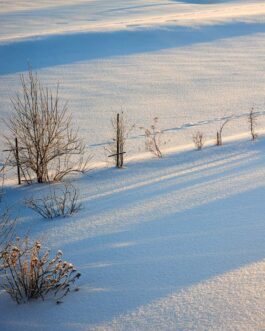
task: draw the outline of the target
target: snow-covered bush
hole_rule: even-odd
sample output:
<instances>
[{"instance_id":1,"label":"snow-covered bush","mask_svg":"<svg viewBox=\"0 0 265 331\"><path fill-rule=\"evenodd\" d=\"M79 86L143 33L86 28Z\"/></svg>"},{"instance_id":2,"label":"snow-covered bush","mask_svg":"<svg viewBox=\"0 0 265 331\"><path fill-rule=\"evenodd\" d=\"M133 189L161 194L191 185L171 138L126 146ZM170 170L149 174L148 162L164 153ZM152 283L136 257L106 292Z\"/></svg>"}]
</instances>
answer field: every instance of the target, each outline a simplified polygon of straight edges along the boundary
<instances>
[{"instance_id":1,"label":"snow-covered bush","mask_svg":"<svg viewBox=\"0 0 265 331\"><path fill-rule=\"evenodd\" d=\"M81 209L81 204L79 201L79 194L77 190L73 184L68 183L64 183L61 187L50 187L49 193L38 198L33 197L25 200L25 205L39 214L44 218L48 219L52 219L56 217L61 217L59 216L65 217L73 214L77 212Z\"/></svg>"},{"instance_id":2,"label":"snow-covered bush","mask_svg":"<svg viewBox=\"0 0 265 331\"><path fill-rule=\"evenodd\" d=\"M195 147L199 150L201 150L205 142L205 137L203 133L199 131L197 131L193 136L193 140Z\"/></svg>"},{"instance_id":3,"label":"snow-covered bush","mask_svg":"<svg viewBox=\"0 0 265 331\"><path fill-rule=\"evenodd\" d=\"M71 286L80 276L72 264L62 260L62 252L58 251L55 257L51 259L49 257L49 251L42 252L41 244L38 240L31 245L28 238L20 239L18 237L14 243L10 242L1 254L0 259L1 263L0 264L0 285L18 304L27 302L32 299L42 298L43 300L48 296L52 294L54 295L58 303L60 303L60 299L69 293Z\"/></svg>"},{"instance_id":4,"label":"snow-covered bush","mask_svg":"<svg viewBox=\"0 0 265 331\"><path fill-rule=\"evenodd\" d=\"M53 181L60 181L69 173L85 170L89 157L84 157L85 153L85 147L78 135L78 130L73 128L71 116L68 112L66 104L61 105L61 101L58 94L58 85L55 93L43 87L39 80L37 75L29 71L28 77L21 76L22 92L17 94L11 101L14 109L14 112L6 123L11 133L5 137L8 149L12 151L10 162L11 166L15 166L19 163L21 173L27 182L31 182L35 177L39 183ZM18 142L18 149L15 143L14 137L16 137Z\"/></svg>"}]
</instances>

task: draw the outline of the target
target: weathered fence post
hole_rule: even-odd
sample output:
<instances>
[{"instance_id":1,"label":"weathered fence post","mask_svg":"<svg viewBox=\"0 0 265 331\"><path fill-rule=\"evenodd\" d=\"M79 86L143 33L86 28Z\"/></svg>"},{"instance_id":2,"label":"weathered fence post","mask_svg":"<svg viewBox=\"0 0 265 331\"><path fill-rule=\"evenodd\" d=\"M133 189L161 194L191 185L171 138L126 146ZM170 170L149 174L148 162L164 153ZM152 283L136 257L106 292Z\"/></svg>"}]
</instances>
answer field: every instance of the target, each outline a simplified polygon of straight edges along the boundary
<instances>
[{"instance_id":1,"label":"weathered fence post","mask_svg":"<svg viewBox=\"0 0 265 331\"><path fill-rule=\"evenodd\" d=\"M123 133L122 129L122 125L120 121L120 115L118 112L116 122L116 153L110 155L107 157L116 157L116 167L118 168L122 168L123 166L123 156L126 152L123 149L123 136L122 138Z\"/></svg>"},{"instance_id":2,"label":"weathered fence post","mask_svg":"<svg viewBox=\"0 0 265 331\"><path fill-rule=\"evenodd\" d=\"M17 171L18 185L21 185L21 179L20 166L19 151L18 140L16 136L15 139L15 147L11 149L7 150L3 150L3 152L11 152L15 154L16 164Z\"/></svg>"},{"instance_id":3,"label":"weathered fence post","mask_svg":"<svg viewBox=\"0 0 265 331\"><path fill-rule=\"evenodd\" d=\"M18 141L17 136L15 139L15 151L16 159L17 169L18 185L21 185L21 181L20 166L19 154Z\"/></svg>"},{"instance_id":4,"label":"weathered fence post","mask_svg":"<svg viewBox=\"0 0 265 331\"><path fill-rule=\"evenodd\" d=\"M116 151L117 155L116 160L116 167L119 168L120 168L121 164L120 166L120 125L119 112L117 115L117 124L116 122L117 128L117 136L116 138L117 142L116 140L117 146Z\"/></svg>"}]
</instances>

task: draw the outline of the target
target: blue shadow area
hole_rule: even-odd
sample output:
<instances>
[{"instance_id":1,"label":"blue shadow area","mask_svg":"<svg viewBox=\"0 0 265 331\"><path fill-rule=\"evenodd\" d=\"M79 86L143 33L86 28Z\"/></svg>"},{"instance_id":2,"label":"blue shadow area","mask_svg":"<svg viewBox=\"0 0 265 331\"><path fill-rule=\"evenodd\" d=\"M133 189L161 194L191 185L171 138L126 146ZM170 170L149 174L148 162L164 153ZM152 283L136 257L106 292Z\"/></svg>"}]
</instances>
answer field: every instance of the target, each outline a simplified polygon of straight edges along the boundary
<instances>
[{"instance_id":1,"label":"blue shadow area","mask_svg":"<svg viewBox=\"0 0 265 331\"><path fill-rule=\"evenodd\" d=\"M83 282L90 284L91 288L99 288L103 291L79 292L80 296L90 295L89 305L82 308L83 312L77 320L73 314L73 322L86 324L89 319L91 324L111 320L119 315L133 311L141 306L160 299L185 288L251 263L259 261L265 258L265 245L264 241L265 229L264 220L260 217L264 212L264 207L261 203L258 208L249 202L249 194L256 198L259 203L265 188L258 189L205 205L192 210L170 215L162 219L149 223L143 222L133 226L129 230L112 235L101 236L69 245L64 247L64 252L71 256L73 260L86 259L91 264L78 266L85 275ZM234 208L242 203L241 211Z\"/></svg>"},{"instance_id":2,"label":"blue shadow area","mask_svg":"<svg viewBox=\"0 0 265 331\"><path fill-rule=\"evenodd\" d=\"M9 74L26 70L29 62L34 70L42 68L73 63L81 61L112 57L139 53L156 51L212 41L225 38L243 36L263 32L265 32L265 24L234 22L220 25L208 26L203 26L195 28L174 26L149 29L137 29L137 27L132 27L134 30L108 32L99 32L83 33L64 35L56 35L10 43L0 45L0 75Z\"/></svg>"}]
</instances>

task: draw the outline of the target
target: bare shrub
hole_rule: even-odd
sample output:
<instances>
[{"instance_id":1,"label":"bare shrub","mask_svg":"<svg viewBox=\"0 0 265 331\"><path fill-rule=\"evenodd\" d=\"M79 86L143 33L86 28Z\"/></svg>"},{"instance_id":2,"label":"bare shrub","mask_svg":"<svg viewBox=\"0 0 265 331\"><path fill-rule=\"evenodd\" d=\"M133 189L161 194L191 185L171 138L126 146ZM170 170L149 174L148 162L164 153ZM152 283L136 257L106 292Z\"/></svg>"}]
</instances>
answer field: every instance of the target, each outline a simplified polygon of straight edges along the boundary
<instances>
[{"instance_id":1,"label":"bare shrub","mask_svg":"<svg viewBox=\"0 0 265 331\"><path fill-rule=\"evenodd\" d=\"M160 148L161 144L161 137L163 133L158 127L157 125L158 123L158 117L155 117L153 120L153 124L148 128L140 127L141 130L144 130L145 138L145 148L148 152L149 151L159 158L162 158L163 155Z\"/></svg>"},{"instance_id":2,"label":"bare shrub","mask_svg":"<svg viewBox=\"0 0 265 331\"><path fill-rule=\"evenodd\" d=\"M80 276L72 264L67 262L62 262L62 252L58 251L56 255L53 259L49 259L49 251L47 250L43 252L41 250L42 245L38 240L31 245L28 238L23 239L17 238L14 243L10 242L2 253L0 269L1 279L0 287L4 289L18 304L27 302L32 299L42 298L43 299L53 293L58 303L60 303L59 300L69 293L72 285Z\"/></svg>"},{"instance_id":3,"label":"bare shrub","mask_svg":"<svg viewBox=\"0 0 265 331\"><path fill-rule=\"evenodd\" d=\"M249 125L251 137L252 137L252 140L255 140L258 136L256 132L257 120L258 115L255 111L254 113L254 108L252 108L249 113L248 118Z\"/></svg>"},{"instance_id":4,"label":"bare shrub","mask_svg":"<svg viewBox=\"0 0 265 331\"><path fill-rule=\"evenodd\" d=\"M217 146L221 146L223 144L222 137L222 132L224 128L229 121L229 119L228 119L222 123L218 131L217 130L216 140L216 144Z\"/></svg>"},{"instance_id":5,"label":"bare shrub","mask_svg":"<svg viewBox=\"0 0 265 331\"><path fill-rule=\"evenodd\" d=\"M66 217L78 212L81 208L81 204L79 201L79 194L77 190L74 185L65 182L62 186L55 188L51 188L49 193L39 198L31 198L25 200L25 205L39 214L46 219L52 219L58 217Z\"/></svg>"},{"instance_id":6,"label":"bare shrub","mask_svg":"<svg viewBox=\"0 0 265 331\"><path fill-rule=\"evenodd\" d=\"M48 88L44 88L40 82L37 75L29 71L28 77L21 76L22 92L17 94L13 99L11 99L14 111L10 119L6 123L10 130L10 134L4 137L9 148L12 152L11 162L11 166L16 166L18 161L14 137L18 138L19 163L22 174L27 182L31 182L34 176L39 183L53 181L60 181L65 176L70 173L78 171L84 171L88 159L84 157L85 153L85 147L78 135L78 130L73 129L71 115L68 114L67 104L62 105L58 94L59 88L58 84L56 90L53 94Z\"/></svg>"},{"instance_id":7,"label":"bare shrub","mask_svg":"<svg viewBox=\"0 0 265 331\"><path fill-rule=\"evenodd\" d=\"M199 131L197 131L193 136L193 141L197 150L201 150L205 142L205 137L203 133Z\"/></svg>"},{"instance_id":8,"label":"bare shrub","mask_svg":"<svg viewBox=\"0 0 265 331\"><path fill-rule=\"evenodd\" d=\"M117 168L122 168L124 165L124 156L125 152L126 142L131 132L135 127L135 125L129 125L125 117L123 112L120 113L122 114L118 114L112 118L111 122L112 128L112 139L111 137L112 142L104 149L111 155L108 156L113 157L114 157L115 163Z\"/></svg>"}]
</instances>

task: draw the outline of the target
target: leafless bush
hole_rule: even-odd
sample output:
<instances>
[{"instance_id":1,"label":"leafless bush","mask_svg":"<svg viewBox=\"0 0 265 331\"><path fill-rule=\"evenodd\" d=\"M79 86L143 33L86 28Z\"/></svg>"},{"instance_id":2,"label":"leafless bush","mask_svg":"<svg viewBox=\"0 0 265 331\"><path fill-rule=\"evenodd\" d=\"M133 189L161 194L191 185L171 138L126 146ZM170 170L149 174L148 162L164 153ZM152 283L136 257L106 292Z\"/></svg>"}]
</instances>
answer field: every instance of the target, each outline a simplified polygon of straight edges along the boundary
<instances>
[{"instance_id":1,"label":"leafless bush","mask_svg":"<svg viewBox=\"0 0 265 331\"><path fill-rule=\"evenodd\" d=\"M68 114L67 104L62 105L58 93L59 88L58 84L54 94L48 88L44 88L40 82L37 75L29 71L27 78L21 75L22 93L18 93L11 101L14 109L14 113L6 124L10 130L10 134L5 139L9 149L12 151L12 155L10 164L15 167L18 162L14 137L18 138L19 163L22 174L27 182L31 182L34 176L39 183L53 181L60 181L65 176L70 173L84 171L88 159L84 158L85 152L85 147L78 135L78 130L73 129L71 115Z\"/></svg>"},{"instance_id":2,"label":"leafless bush","mask_svg":"<svg viewBox=\"0 0 265 331\"><path fill-rule=\"evenodd\" d=\"M131 132L135 127L135 125L129 125L122 111L121 114L117 114L117 116L114 116L111 121L113 135L111 139L112 139L112 141L105 149L110 155L108 156L114 157L115 163L117 168L122 168L124 165L124 158L126 143L128 137Z\"/></svg>"},{"instance_id":3,"label":"leafless bush","mask_svg":"<svg viewBox=\"0 0 265 331\"><path fill-rule=\"evenodd\" d=\"M199 150L201 150L205 142L205 137L203 133L199 131L197 131L193 136L193 141L195 145L195 147Z\"/></svg>"},{"instance_id":4,"label":"leafless bush","mask_svg":"<svg viewBox=\"0 0 265 331\"><path fill-rule=\"evenodd\" d=\"M216 144L217 146L221 146L223 144L222 139L222 132L225 126L229 121L229 119L228 119L222 123L218 131L217 130L216 140Z\"/></svg>"},{"instance_id":5,"label":"leafless bush","mask_svg":"<svg viewBox=\"0 0 265 331\"><path fill-rule=\"evenodd\" d=\"M161 157L163 156L160 148L161 144L161 137L163 133L158 127L157 125L158 123L158 117L155 117L153 120L153 124L148 128L140 127L141 130L144 130L145 138L145 147L147 151L149 151L159 158L163 158Z\"/></svg>"},{"instance_id":6,"label":"leafless bush","mask_svg":"<svg viewBox=\"0 0 265 331\"><path fill-rule=\"evenodd\" d=\"M79 201L79 195L77 189L73 185L68 183L64 183L63 186L55 188L50 188L50 193L39 198L31 198L25 200L25 205L39 214L44 218L48 219L52 219L60 216L65 217L73 214L78 212L81 208L81 204Z\"/></svg>"},{"instance_id":7,"label":"leafless bush","mask_svg":"<svg viewBox=\"0 0 265 331\"><path fill-rule=\"evenodd\" d=\"M14 243L9 243L5 250L2 252L0 269L1 279L0 285L18 304L27 302L32 299L42 298L43 299L53 293L58 303L60 303L59 300L69 293L72 285L80 276L72 264L67 262L62 262L62 252L58 251L56 255L53 259L49 259L49 250L41 252L41 243L37 241L30 245L28 238L23 239L17 238Z\"/></svg>"},{"instance_id":8,"label":"leafless bush","mask_svg":"<svg viewBox=\"0 0 265 331\"><path fill-rule=\"evenodd\" d=\"M257 137L258 136L256 132L257 120L258 115L255 111L254 113L254 108L252 108L249 113L248 118L249 126L252 139L253 140L255 140Z\"/></svg>"}]
</instances>

